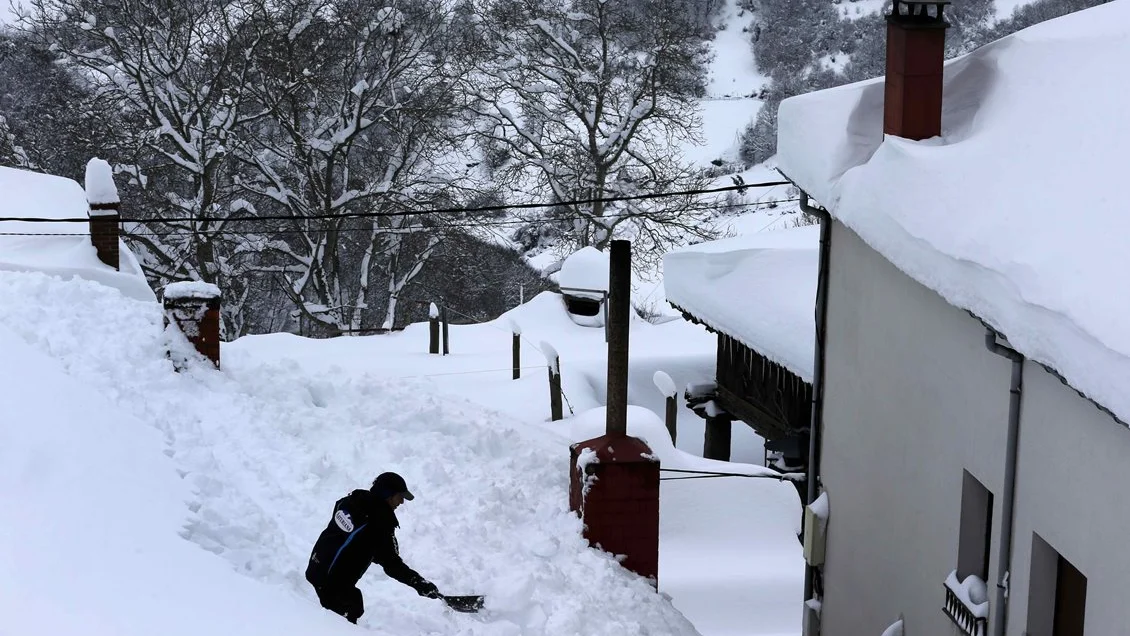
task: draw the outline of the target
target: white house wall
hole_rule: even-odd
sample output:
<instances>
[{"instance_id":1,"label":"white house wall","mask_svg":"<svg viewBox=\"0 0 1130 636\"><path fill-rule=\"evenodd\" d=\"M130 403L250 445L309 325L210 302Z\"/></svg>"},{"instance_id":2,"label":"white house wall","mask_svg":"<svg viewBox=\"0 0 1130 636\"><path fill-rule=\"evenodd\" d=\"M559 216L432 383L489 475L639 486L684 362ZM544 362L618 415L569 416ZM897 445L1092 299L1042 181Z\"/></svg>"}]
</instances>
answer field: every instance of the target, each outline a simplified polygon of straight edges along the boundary
<instances>
[{"instance_id":1,"label":"white house wall","mask_svg":"<svg viewBox=\"0 0 1130 636\"><path fill-rule=\"evenodd\" d=\"M957 566L963 468L969 471L993 493L993 540L990 591L996 574L995 557L999 529L1009 397L1010 362L986 350L982 324L902 273L838 221L832 228L828 309L825 410L820 472L831 502L826 563L824 570L823 636L877 636L902 613L907 634L930 635L958 633L943 613L945 577Z\"/></svg>"},{"instance_id":2,"label":"white house wall","mask_svg":"<svg viewBox=\"0 0 1130 636\"><path fill-rule=\"evenodd\" d=\"M1087 577L1085 625L1086 634L1107 635L1130 634L1130 608L1126 596L1126 585L1130 570L1130 550L1125 549L1130 525L1130 507L1126 503L1126 490L1130 483L1130 431L1038 365L1029 362L1025 367L1017 479L1017 493L1013 555L1012 589L1008 635L1021 636L1027 626L1029 576L1033 531ZM1033 625L1033 636L1039 633Z\"/></svg>"}]
</instances>

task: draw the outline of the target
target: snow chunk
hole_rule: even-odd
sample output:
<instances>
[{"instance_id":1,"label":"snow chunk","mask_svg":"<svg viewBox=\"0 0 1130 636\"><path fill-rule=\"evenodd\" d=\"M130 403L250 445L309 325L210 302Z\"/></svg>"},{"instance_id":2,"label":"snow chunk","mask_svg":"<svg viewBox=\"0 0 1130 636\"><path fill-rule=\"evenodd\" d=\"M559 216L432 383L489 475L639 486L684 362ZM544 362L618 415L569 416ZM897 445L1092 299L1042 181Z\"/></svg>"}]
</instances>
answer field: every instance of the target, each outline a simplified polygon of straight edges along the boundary
<instances>
[{"instance_id":1,"label":"snow chunk","mask_svg":"<svg viewBox=\"0 0 1130 636\"><path fill-rule=\"evenodd\" d=\"M979 577L972 574L967 576L963 582L958 580L956 570L952 570L945 580L946 587L950 589L973 615L979 618L987 618L989 612L988 591L987 584Z\"/></svg>"},{"instance_id":2,"label":"snow chunk","mask_svg":"<svg viewBox=\"0 0 1130 636\"><path fill-rule=\"evenodd\" d=\"M573 288L565 291L568 295L595 300L604 300L603 292L607 292L609 283L610 268L609 255L590 246L581 249L565 259L558 274L559 285L563 288ZM575 291L575 289L596 290L584 292Z\"/></svg>"},{"instance_id":3,"label":"snow chunk","mask_svg":"<svg viewBox=\"0 0 1130 636\"><path fill-rule=\"evenodd\" d=\"M904 621L901 618L884 630L881 636L904 636Z\"/></svg>"},{"instance_id":4,"label":"snow chunk","mask_svg":"<svg viewBox=\"0 0 1130 636\"><path fill-rule=\"evenodd\" d=\"M559 355L555 348L547 342L543 341L540 344L540 348L552 373L556 375L560 373L559 362Z\"/></svg>"},{"instance_id":5,"label":"snow chunk","mask_svg":"<svg viewBox=\"0 0 1130 636\"><path fill-rule=\"evenodd\" d=\"M508 319L510 330L513 335L521 335L522 331L521 327L519 323L512 319Z\"/></svg>"},{"instance_id":6,"label":"snow chunk","mask_svg":"<svg viewBox=\"0 0 1130 636\"><path fill-rule=\"evenodd\" d=\"M1122 62L1130 53L1130 3L1116 1L1032 26L945 64L942 137L925 143L883 136L883 84L881 79L790 98L779 107L779 163L782 171L829 208L831 213L898 268L951 303L987 321L1024 355L1059 372L1070 384L1126 421L1130 419L1130 334L1124 325L1130 312L1130 295L1110 292L1124 287L1123 274L1130 270L1130 216L1108 186L1122 182L1125 149L1130 143L1130 122L1124 115L1129 102L1125 91L1107 90L1108 78L1124 73ZM1059 78L1055 91L1047 91L1047 77ZM1064 187L1088 182L1099 187Z\"/></svg>"},{"instance_id":7,"label":"snow chunk","mask_svg":"<svg viewBox=\"0 0 1130 636\"><path fill-rule=\"evenodd\" d=\"M806 382L812 382L815 339L815 302L819 260L819 226L805 226L702 243L672 251L664 256L664 286L668 301L712 328L726 333L768 358L784 366Z\"/></svg>"},{"instance_id":8,"label":"snow chunk","mask_svg":"<svg viewBox=\"0 0 1130 636\"><path fill-rule=\"evenodd\" d=\"M213 284L200 281L184 281L167 284L164 288L164 297L171 300L190 299L216 299L222 296L220 288Z\"/></svg>"},{"instance_id":9,"label":"snow chunk","mask_svg":"<svg viewBox=\"0 0 1130 636\"><path fill-rule=\"evenodd\" d=\"M808 507L820 522L819 526L822 531L826 530L827 525L830 515L829 500L827 495L827 491L823 491Z\"/></svg>"},{"instance_id":10,"label":"snow chunk","mask_svg":"<svg viewBox=\"0 0 1130 636\"><path fill-rule=\"evenodd\" d=\"M657 370L653 376L653 380L657 388L665 397L670 398L676 396L678 391L675 383L669 375L661 370Z\"/></svg>"},{"instance_id":11,"label":"snow chunk","mask_svg":"<svg viewBox=\"0 0 1130 636\"><path fill-rule=\"evenodd\" d=\"M433 301L429 306L429 317L432 319L437 319L440 317L440 313L439 309Z\"/></svg>"},{"instance_id":12,"label":"snow chunk","mask_svg":"<svg viewBox=\"0 0 1130 636\"><path fill-rule=\"evenodd\" d=\"M113 177L113 170L109 163L99 158L93 158L87 164L85 174L85 191L88 202L93 205L121 203ZM91 210L89 215L94 216L101 214L105 215L114 214L114 212L103 210Z\"/></svg>"}]
</instances>

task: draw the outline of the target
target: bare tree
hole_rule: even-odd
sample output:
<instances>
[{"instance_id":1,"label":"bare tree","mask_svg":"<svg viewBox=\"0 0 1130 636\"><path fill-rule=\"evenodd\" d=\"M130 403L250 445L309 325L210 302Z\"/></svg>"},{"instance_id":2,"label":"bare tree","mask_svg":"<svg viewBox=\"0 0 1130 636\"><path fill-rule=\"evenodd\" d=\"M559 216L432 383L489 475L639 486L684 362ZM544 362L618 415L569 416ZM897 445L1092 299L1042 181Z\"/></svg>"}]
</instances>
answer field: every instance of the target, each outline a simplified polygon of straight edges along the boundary
<instances>
[{"instance_id":1,"label":"bare tree","mask_svg":"<svg viewBox=\"0 0 1130 636\"><path fill-rule=\"evenodd\" d=\"M154 207L136 211L165 221L130 233L150 276L161 281L190 278L219 282L230 292L238 273L232 270L222 238L232 212L230 147L237 143L237 130L258 116L243 109L253 53L259 42L257 17L264 9L258 0L27 0L28 11L20 20L21 27L62 55L62 61L78 67L95 83L99 98L122 108L137 124L129 129L137 155L135 163L117 166L153 195ZM238 291L225 302L226 317L237 315L241 295Z\"/></svg>"},{"instance_id":2,"label":"bare tree","mask_svg":"<svg viewBox=\"0 0 1130 636\"><path fill-rule=\"evenodd\" d=\"M394 325L401 291L419 272L442 238L442 218L421 218L415 212L439 205L455 204L469 177L454 119L459 112L446 38L451 21L431 2L400 2L391 7L367 0L290 0L273 5L269 19L271 28L257 58L257 81L251 86L255 101L266 113L240 157L251 175L240 186L260 202L292 217L279 224L286 232L257 246L278 256L276 264L257 268L286 277L287 292L305 319L330 333L358 330L378 289L373 274L384 275L384 311L379 323L388 329ZM407 236L425 237L413 250L405 249Z\"/></svg>"},{"instance_id":3,"label":"bare tree","mask_svg":"<svg viewBox=\"0 0 1130 636\"><path fill-rule=\"evenodd\" d=\"M606 205L599 200L619 196L699 189L707 178L681 158L679 146L699 139L701 125L694 96L700 87L706 50L684 7L672 0L642 0L638 2L606 2L602 0L483 0L481 11L486 17L480 26L497 58L469 84L486 147L508 154L497 172L523 192L548 192L560 203L580 199L593 201L560 209L583 220L562 231L568 245L605 247L614 235L633 236L643 249L665 250L674 234L707 234L700 222L707 216L692 196Z\"/></svg>"}]
</instances>

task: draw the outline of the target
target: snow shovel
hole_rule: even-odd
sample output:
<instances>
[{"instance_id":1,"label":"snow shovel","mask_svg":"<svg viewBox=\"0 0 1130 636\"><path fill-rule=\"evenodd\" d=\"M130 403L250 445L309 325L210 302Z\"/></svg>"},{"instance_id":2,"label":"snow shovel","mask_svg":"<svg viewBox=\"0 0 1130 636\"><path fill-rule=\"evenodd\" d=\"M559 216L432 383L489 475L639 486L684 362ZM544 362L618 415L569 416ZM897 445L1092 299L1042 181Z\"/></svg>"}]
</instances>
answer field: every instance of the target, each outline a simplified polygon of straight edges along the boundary
<instances>
[{"instance_id":1,"label":"snow shovel","mask_svg":"<svg viewBox=\"0 0 1130 636\"><path fill-rule=\"evenodd\" d=\"M484 605L484 596L447 596L445 595L440 598L452 609L459 612L472 613L478 612Z\"/></svg>"}]
</instances>

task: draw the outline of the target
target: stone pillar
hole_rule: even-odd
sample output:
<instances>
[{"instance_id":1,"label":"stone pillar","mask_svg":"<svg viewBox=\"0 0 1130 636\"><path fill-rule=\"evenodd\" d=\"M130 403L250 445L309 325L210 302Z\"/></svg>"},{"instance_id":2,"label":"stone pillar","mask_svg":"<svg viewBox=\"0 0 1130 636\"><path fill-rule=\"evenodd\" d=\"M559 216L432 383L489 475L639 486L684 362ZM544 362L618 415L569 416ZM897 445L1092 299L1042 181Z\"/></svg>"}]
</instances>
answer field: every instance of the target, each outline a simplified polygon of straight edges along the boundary
<instances>
[{"instance_id":1,"label":"stone pillar","mask_svg":"<svg viewBox=\"0 0 1130 636\"><path fill-rule=\"evenodd\" d=\"M120 233L120 200L113 179L111 166L103 160L95 158L89 161L86 168L85 183L84 187L89 205L89 217L91 241L96 250L99 260L116 270L120 269L119 237Z\"/></svg>"},{"instance_id":2,"label":"stone pillar","mask_svg":"<svg viewBox=\"0 0 1130 636\"><path fill-rule=\"evenodd\" d=\"M658 586L660 464L647 445L640 439L624 435L605 435L571 446L570 487L570 509L581 516L584 526L584 536L593 546L615 555L624 555L622 566L652 581L653 586Z\"/></svg>"},{"instance_id":3,"label":"stone pillar","mask_svg":"<svg viewBox=\"0 0 1130 636\"><path fill-rule=\"evenodd\" d=\"M221 291L216 285L196 281L170 283L163 289L163 301L165 313L165 325L175 322L178 328L194 346L195 350L212 361L216 368L220 368L220 307Z\"/></svg>"}]
</instances>

